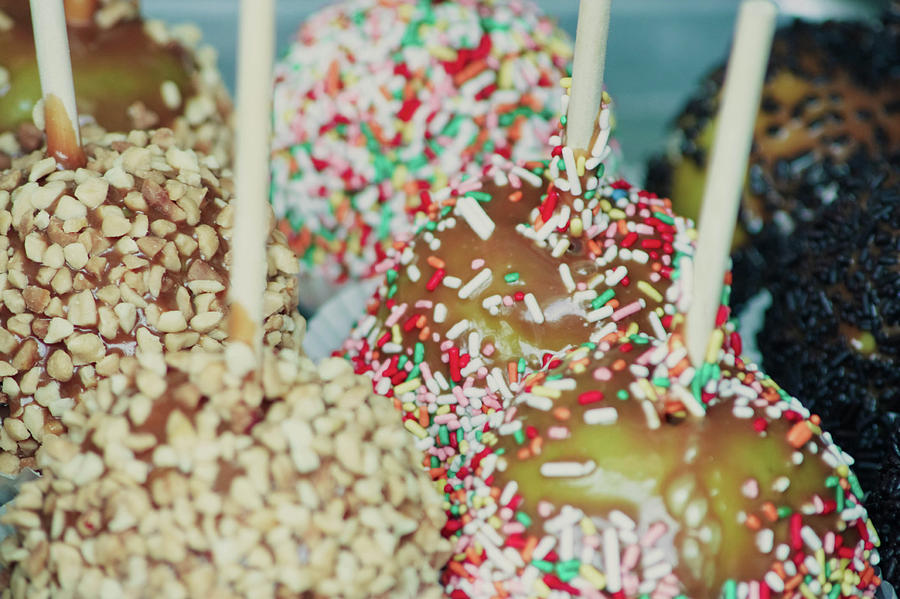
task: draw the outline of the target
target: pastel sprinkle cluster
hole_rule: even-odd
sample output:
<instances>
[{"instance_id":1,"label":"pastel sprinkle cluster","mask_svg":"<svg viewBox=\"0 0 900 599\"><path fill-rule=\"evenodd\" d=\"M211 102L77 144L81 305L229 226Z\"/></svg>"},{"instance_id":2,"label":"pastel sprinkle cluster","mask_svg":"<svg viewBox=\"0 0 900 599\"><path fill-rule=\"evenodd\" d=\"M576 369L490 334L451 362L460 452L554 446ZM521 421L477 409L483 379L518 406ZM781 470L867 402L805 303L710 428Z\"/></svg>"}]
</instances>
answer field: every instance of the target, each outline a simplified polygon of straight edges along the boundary
<instances>
[{"instance_id":1,"label":"pastel sprinkle cluster","mask_svg":"<svg viewBox=\"0 0 900 599\"><path fill-rule=\"evenodd\" d=\"M394 240L410 236L416 214L430 211L433 194L462 173L479 174L493 153L514 160L540 159L549 151L544 142L552 135L560 108L557 81L568 72L572 49L568 37L530 3L522 1L463 0L459 2L352 0L326 8L309 19L298 31L295 42L276 66L271 202L293 249L299 254L310 285L328 286L368 276ZM312 294L300 300L308 305L318 303Z\"/></svg>"}]
</instances>

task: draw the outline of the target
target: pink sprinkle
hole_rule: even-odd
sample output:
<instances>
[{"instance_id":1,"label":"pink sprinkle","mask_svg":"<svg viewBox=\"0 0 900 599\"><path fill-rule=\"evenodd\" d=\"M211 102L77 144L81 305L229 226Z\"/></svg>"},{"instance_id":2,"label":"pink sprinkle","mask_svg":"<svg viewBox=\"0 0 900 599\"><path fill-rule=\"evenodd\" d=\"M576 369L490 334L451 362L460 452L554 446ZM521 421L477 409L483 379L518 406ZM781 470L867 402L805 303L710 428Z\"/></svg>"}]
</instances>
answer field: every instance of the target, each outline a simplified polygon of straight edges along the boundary
<instances>
[{"instance_id":1,"label":"pink sprinkle","mask_svg":"<svg viewBox=\"0 0 900 599\"><path fill-rule=\"evenodd\" d=\"M546 519L550 517L554 510L553 506L551 503L544 501L540 501L537 505L537 511L539 516Z\"/></svg>"},{"instance_id":2,"label":"pink sprinkle","mask_svg":"<svg viewBox=\"0 0 900 599\"><path fill-rule=\"evenodd\" d=\"M455 414L451 413L436 415L434 418L434 422L439 425L448 424L452 422L456 422L457 418Z\"/></svg>"},{"instance_id":3,"label":"pink sprinkle","mask_svg":"<svg viewBox=\"0 0 900 599\"><path fill-rule=\"evenodd\" d=\"M621 566L623 571L626 572L632 570L637 564L640 557L640 549L638 545L631 544L626 548L621 559Z\"/></svg>"},{"instance_id":4,"label":"pink sprinkle","mask_svg":"<svg viewBox=\"0 0 900 599\"><path fill-rule=\"evenodd\" d=\"M480 269L484 266L485 262L485 260L481 258L477 258L471 261L471 268L472 270L476 270Z\"/></svg>"},{"instance_id":5,"label":"pink sprinkle","mask_svg":"<svg viewBox=\"0 0 900 599\"><path fill-rule=\"evenodd\" d=\"M639 301L635 301L617 310L613 313L611 318L615 323L641 310L641 306Z\"/></svg>"},{"instance_id":6,"label":"pink sprinkle","mask_svg":"<svg viewBox=\"0 0 900 599\"><path fill-rule=\"evenodd\" d=\"M415 309L430 309L433 307L433 303L431 300L421 299L416 301L414 305Z\"/></svg>"},{"instance_id":7,"label":"pink sprinkle","mask_svg":"<svg viewBox=\"0 0 900 599\"><path fill-rule=\"evenodd\" d=\"M569 429L565 427L561 426L553 426L548 429L547 434L548 437L555 440L560 440L565 439L569 437Z\"/></svg>"},{"instance_id":8,"label":"pink sprinkle","mask_svg":"<svg viewBox=\"0 0 900 599\"><path fill-rule=\"evenodd\" d=\"M465 396L461 387L458 386L453 388L452 392L454 396L457 400L460 406L465 407L469 405L469 400Z\"/></svg>"},{"instance_id":9,"label":"pink sprinkle","mask_svg":"<svg viewBox=\"0 0 900 599\"><path fill-rule=\"evenodd\" d=\"M640 540L640 545L645 548L654 546L660 538L667 532L667 525L663 522L656 522L651 525L647 531Z\"/></svg>"},{"instance_id":10,"label":"pink sprinkle","mask_svg":"<svg viewBox=\"0 0 900 599\"><path fill-rule=\"evenodd\" d=\"M440 350L443 352L448 352L453 346L453 341L451 340L446 340L440 344Z\"/></svg>"},{"instance_id":11,"label":"pink sprinkle","mask_svg":"<svg viewBox=\"0 0 900 599\"><path fill-rule=\"evenodd\" d=\"M512 297L508 295L507 295L502 298L502 302L505 306L510 307L514 304L514 301Z\"/></svg>"},{"instance_id":12,"label":"pink sprinkle","mask_svg":"<svg viewBox=\"0 0 900 599\"><path fill-rule=\"evenodd\" d=\"M389 328L395 325L404 314L407 310L408 304L404 303L394 307L391 312L390 316L385 320L385 327Z\"/></svg>"},{"instance_id":13,"label":"pink sprinkle","mask_svg":"<svg viewBox=\"0 0 900 599\"><path fill-rule=\"evenodd\" d=\"M600 367L595 370L593 374L595 380L602 381L606 381L611 380L612 376L612 371L605 367Z\"/></svg>"},{"instance_id":14,"label":"pink sprinkle","mask_svg":"<svg viewBox=\"0 0 900 599\"><path fill-rule=\"evenodd\" d=\"M492 343L488 342L482 347L481 351L484 356L489 357L494 353L495 347Z\"/></svg>"},{"instance_id":15,"label":"pink sprinkle","mask_svg":"<svg viewBox=\"0 0 900 599\"><path fill-rule=\"evenodd\" d=\"M508 536L510 535L523 534L525 531L525 526L518 522L511 522L504 525L500 529L503 534Z\"/></svg>"}]
</instances>

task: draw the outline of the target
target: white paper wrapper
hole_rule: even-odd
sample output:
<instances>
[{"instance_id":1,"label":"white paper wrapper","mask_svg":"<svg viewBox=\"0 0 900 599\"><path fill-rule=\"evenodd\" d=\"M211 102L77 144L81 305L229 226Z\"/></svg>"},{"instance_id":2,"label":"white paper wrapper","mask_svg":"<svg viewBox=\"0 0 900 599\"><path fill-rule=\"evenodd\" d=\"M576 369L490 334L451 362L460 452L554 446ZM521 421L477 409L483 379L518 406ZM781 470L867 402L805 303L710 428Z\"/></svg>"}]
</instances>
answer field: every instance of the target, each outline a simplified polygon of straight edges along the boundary
<instances>
[{"instance_id":1,"label":"white paper wrapper","mask_svg":"<svg viewBox=\"0 0 900 599\"><path fill-rule=\"evenodd\" d=\"M355 323L364 315L366 303L371 297L380 283L380 277L347 285L329 301L323 304L308 321L306 334L303 345L304 350L311 359L318 360L327 357L340 347L351 331Z\"/></svg>"}]
</instances>

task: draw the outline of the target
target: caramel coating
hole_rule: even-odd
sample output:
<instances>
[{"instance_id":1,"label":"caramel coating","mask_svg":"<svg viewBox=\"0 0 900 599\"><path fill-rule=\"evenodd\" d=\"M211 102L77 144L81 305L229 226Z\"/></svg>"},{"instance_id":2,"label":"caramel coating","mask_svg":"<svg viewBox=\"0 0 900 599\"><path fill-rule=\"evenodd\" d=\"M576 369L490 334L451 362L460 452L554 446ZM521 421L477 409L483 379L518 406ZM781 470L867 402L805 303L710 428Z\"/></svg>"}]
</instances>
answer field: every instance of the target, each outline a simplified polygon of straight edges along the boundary
<instances>
[{"instance_id":1,"label":"caramel coating","mask_svg":"<svg viewBox=\"0 0 900 599\"><path fill-rule=\"evenodd\" d=\"M87 145L88 168L71 171L58 170L54 160L33 155L20 161L22 167L0 172L0 275L5 283L0 299L0 400L3 422L0 432L0 471L11 473L34 464L34 456L46 437L62 433L61 416L77 402L80 394L103 378L133 371L135 348L164 346L169 352L192 347L216 348L224 338L230 241L232 181L209 168L195 152L178 148L171 130L160 130L153 133L133 132L127 136L110 136L103 145ZM273 231L270 236L268 282L265 301L265 342L275 347L299 348L305 324L297 314L296 263L281 234Z\"/></svg>"},{"instance_id":2,"label":"caramel coating","mask_svg":"<svg viewBox=\"0 0 900 599\"><path fill-rule=\"evenodd\" d=\"M367 380L353 375L346 361L331 358L318 366L290 350L265 353L260 382L233 375L223 354L198 351L167 353L138 351L134 374L103 379L66 418L71 434L51 440L43 457L44 477L24 485L3 520L17 531L0 545L0 563L11 570L11 585L0 594L3 599L67 596L75 598L118 597L316 598L439 598L438 569L447 557L449 544L439 536L444 520L438 495L415 464L404 433L384 398L374 395Z\"/></svg>"},{"instance_id":3,"label":"caramel coating","mask_svg":"<svg viewBox=\"0 0 900 599\"><path fill-rule=\"evenodd\" d=\"M558 367L526 381L510 426L494 450L502 453L492 485L501 490L515 481L520 512L530 516L534 524L519 534L560 539L558 551L580 553L580 544L557 526L574 509L589 519L606 546L610 534L618 535L617 574L606 556L592 565L635 597L634 588L659 592L672 585L688 597L717 597L727 584L765 580L777 597L780 576L766 574L788 559L808 566L807 559L817 560L815 546L833 547L824 554L832 574L805 588L809 596L827 596L833 585L842 586L845 570L860 590L872 592L878 581L867 561L877 541L868 542L871 525L861 504L862 496L842 454L798 401L783 394L763 373L726 352L716 367L721 373L694 391L678 382L687 365L683 351L659 351L653 344L628 351L576 351ZM688 417L684 403L692 394L706 406L703 418ZM841 565L850 554L863 561L863 567ZM587 465L582 472L563 472L570 464ZM835 538L848 552L833 550ZM580 518L569 526L584 526Z\"/></svg>"},{"instance_id":4,"label":"caramel coating","mask_svg":"<svg viewBox=\"0 0 900 599\"><path fill-rule=\"evenodd\" d=\"M221 165L229 164L232 144L229 126L231 104L217 69L215 53L208 47L199 47L199 31L188 27L168 28L159 21L141 21L134 2L113 0L101 6L90 23L69 27L69 40L79 113L91 117L84 133L87 141L96 141L103 131L125 132L135 129L170 128L175 132L179 145L214 155ZM40 147L40 135L32 123L32 108L41 96L28 3L22 0L0 0L0 168L8 168L12 158Z\"/></svg>"}]
</instances>

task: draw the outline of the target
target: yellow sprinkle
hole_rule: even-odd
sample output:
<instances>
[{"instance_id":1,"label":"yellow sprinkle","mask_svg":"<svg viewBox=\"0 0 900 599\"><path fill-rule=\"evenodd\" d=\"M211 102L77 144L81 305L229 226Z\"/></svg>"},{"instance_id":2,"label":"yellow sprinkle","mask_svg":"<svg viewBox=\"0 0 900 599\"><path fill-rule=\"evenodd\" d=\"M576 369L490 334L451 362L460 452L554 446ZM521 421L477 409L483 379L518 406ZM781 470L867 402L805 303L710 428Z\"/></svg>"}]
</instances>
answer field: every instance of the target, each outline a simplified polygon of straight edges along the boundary
<instances>
[{"instance_id":1,"label":"yellow sprinkle","mask_svg":"<svg viewBox=\"0 0 900 599\"><path fill-rule=\"evenodd\" d=\"M639 326L637 322L631 322L626 331L625 336L630 337L638 334L639 330Z\"/></svg>"},{"instance_id":2,"label":"yellow sprinkle","mask_svg":"<svg viewBox=\"0 0 900 599\"><path fill-rule=\"evenodd\" d=\"M802 595L808 599L816 599L816 595L812 593L811 589L810 589L806 583L801 583L799 589Z\"/></svg>"},{"instance_id":3,"label":"yellow sprinkle","mask_svg":"<svg viewBox=\"0 0 900 599\"><path fill-rule=\"evenodd\" d=\"M547 46L548 50L552 53L566 58L570 58L572 53L571 45L558 38L552 38L548 41Z\"/></svg>"},{"instance_id":4,"label":"yellow sprinkle","mask_svg":"<svg viewBox=\"0 0 900 599\"><path fill-rule=\"evenodd\" d=\"M846 478L849 474L849 467L845 464L839 464L836 469L836 472L840 478Z\"/></svg>"},{"instance_id":5,"label":"yellow sprinkle","mask_svg":"<svg viewBox=\"0 0 900 599\"><path fill-rule=\"evenodd\" d=\"M497 442L497 438L495 434L491 432L487 432L482 435L482 443L487 446L494 446Z\"/></svg>"},{"instance_id":6,"label":"yellow sprinkle","mask_svg":"<svg viewBox=\"0 0 900 599\"><path fill-rule=\"evenodd\" d=\"M417 408L416 404L413 402L407 402L402 404L402 408L404 412L410 413L416 410Z\"/></svg>"},{"instance_id":7,"label":"yellow sprinkle","mask_svg":"<svg viewBox=\"0 0 900 599\"><path fill-rule=\"evenodd\" d=\"M571 77L564 77L559 80L559 85L564 88L567 89L571 87L572 79Z\"/></svg>"},{"instance_id":8,"label":"yellow sprinkle","mask_svg":"<svg viewBox=\"0 0 900 599\"><path fill-rule=\"evenodd\" d=\"M509 60L504 60L501 65L498 74L497 84L499 89L512 89L514 82L513 61Z\"/></svg>"},{"instance_id":9,"label":"yellow sprinkle","mask_svg":"<svg viewBox=\"0 0 900 599\"><path fill-rule=\"evenodd\" d=\"M408 419L404 421L404 426L409 432L422 439L428 436L427 432L416 420L412 419Z\"/></svg>"},{"instance_id":10,"label":"yellow sprinkle","mask_svg":"<svg viewBox=\"0 0 900 599\"><path fill-rule=\"evenodd\" d=\"M554 399L558 399L561 395L561 390L555 389L540 385L537 385L532 388L531 392L535 395L546 397Z\"/></svg>"},{"instance_id":11,"label":"yellow sprinkle","mask_svg":"<svg viewBox=\"0 0 900 599\"><path fill-rule=\"evenodd\" d=\"M490 526L498 530L502 527L503 521L497 516L492 516L486 521Z\"/></svg>"},{"instance_id":12,"label":"yellow sprinkle","mask_svg":"<svg viewBox=\"0 0 900 599\"><path fill-rule=\"evenodd\" d=\"M579 574L596 589L600 590L606 587L605 575L589 564L581 564L579 570Z\"/></svg>"},{"instance_id":13,"label":"yellow sprinkle","mask_svg":"<svg viewBox=\"0 0 900 599\"><path fill-rule=\"evenodd\" d=\"M447 61L455 61L457 58L457 53L449 47L441 46L432 46L427 49L431 54L440 60Z\"/></svg>"},{"instance_id":14,"label":"yellow sprinkle","mask_svg":"<svg viewBox=\"0 0 900 599\"><path fill-rule=\"evenodd\" d=\"M603 199L599 201L599 205L601 209L604 213L608 213L612 208L612 204L607 199Z\"/></svg>"},{"instance_id":15,"label":"yellow sprinkle","mask_svg":"<svg viewBox=\"0 0 900 599\"><path fill-rule=\"evenodd\" d=\"M654 402L658 402L659 398L653 386L647 379L642 378L637 381L638 385L642 388L649 399Z\"/></svg>"},{"instance_id":16,"label":"yellow sprinkle","mask_svg":"<svg viewBox=\"0 0 900 599\"><path fill-rule=\"evenodd\" d=\"M705 360L708 363L718 363L718 356L724 341L724 334L721 328L716 328L713 332L710 337Z\"/></svg>"},{"instance_id":17,"label":"yellow sprinkle","mask_svg":"<svg viewBox=\"0 0 900 599\"><path fill-rule=\"evenodd\" d=\"M589 536L597 534L597 529L593 522L590 518L585 517L580 520L580 527L582 531L585 536Z\"/></svg>"},{"instance_id":18,"label":"yellow sprinkle","mask_svg":"<svg viewBox=\"0 0 900 599\"><path fill-rule=\"evenodd\" d=\"M534 589L535 597L539 598L544 599L550 596L551 590L541 579L537 579L534 583Z\"/></svg>"},{"instance_id":19,"label":"yellow sprinkle","mask_svg":"<svg viewBox=\"0 0 900 599\"><path fill-rule=\"evenodd\" d=\"M462 455L468 455L468 445L467 441L464 440L459 442L459 454Z\"/></svg>"},{"instance_id":20,"label":"yellow sprinkle","mask_svg":"<svg viewBox=\"0 0 900 599\"><path fill-rule=\"evenodd\" d=\"M436 415L441 415L450 413L451 409L449 405L441 405L443 406L439 406L436 412Z\"/></svg>"},{"instance_id":21,"label":"yellow sprinkle","mask_svg":"<svg viewBox=\"0 0 900 599\"><path fill-rule=\"evenodd\" d=\"M398 385L394 389L396 397L402 395L408 391L412 391L418 388L421 382L420 378L416 377L416 378L406 381Z\"/></svg>"},{"instance_id":22,"label":"yellow sprinkle","mask_svg":"<svg viewBox=\"0 0 900 599\"><path fill-rule=\"evenodd\" d=\"M579 216L570 220L570 226L569 230L572 236L576 238L581 236L583 232L583 221Z\"/></svg>"},{"instance_id":23,"label":"yellow sprinkle","mask_svg":"<svg viewBox=\"0 0 900 599\"><path fill-rule=\"evenodd\" d=\"M402 344L402 336L401 331L399 325L395 324L391 329L392 335L392 342L399 345Z\"/></svg>"},{"instance_id":24,"label":"yellow sprinkle","mask_svg":"<svg viewBox=\"0 0 900 599\"><path fill-rule=\"evenodd\" d=\"M644 280L639 280L637 283L638 288L644 293L652 299L657 302L662 302L664 298L650 283Z\"/></svg>"},{"instance_id":25,"label":"yellow sprinkle","mask_svg":"<svg viewBox=\"0 0 900 599\"><path fill-rule=\"evenodd\" d=\"M694 228L690 228L685 231L685 232L687 236L690 240L695 241L697 240L698 234L697 230Z\"/></svg>"},{"instance_id":26,"label":"yellow sprinkle","mask_svg":"<svg viewBox=\"0 0 900 599\"><path fill-rule=\"evenodd\" d=\"M584 176L585 170L585 165L586 159L584 155L580 155L576 162L576 171L579 177Z\"/></svg>"},{"instance_id":27,"label":"yellow sprinkle","mask_svg":"<svg viewBox=\"0 0 900 599\"><path fill-rule=\"evenodd\" d=\"M404 165L400 164L395 167L391 176L391 181L394 188L402 189L405 183L409 177L407 169ZM406 138L406 132L404 129L404 138Z\"/></svg>"},{"instance_id":28,"label":"yellow sprinkle","mask_svg":"<svg viewBox=\"0 0 900 599\"><path fill-rule=\"evenodd\" d=\"M604 89L601 94L601 102L605 104L609 104L612 100L610 95Z\"/></svg>"},{"instance_id":29,"label":"yellow sprinkle","mask_svg":"<svg viewBox=\"0 0 900 599\"><path fill-rule=\"evenodd\" d=\"M823 548L816 549L815 556L819 566L820 571L818 577L819 582L823 585L826 583L825 570L825 554Z\"/></svg>"},{"instance_id":30,"label":"yellow sprinkle","mask_svg":"<svg viewBox=\"0 0 900 599\"><path fill-rule=\"evenodd\" d=\"M608 214L611 220L621 220L626 218L627 216L624 211L617 208L609 210Z\"/></svg>"}]
</instances>

